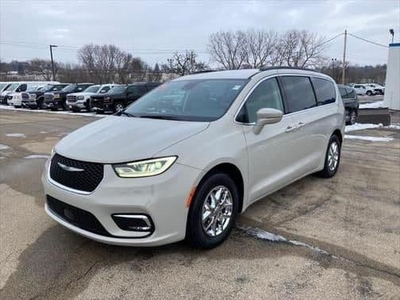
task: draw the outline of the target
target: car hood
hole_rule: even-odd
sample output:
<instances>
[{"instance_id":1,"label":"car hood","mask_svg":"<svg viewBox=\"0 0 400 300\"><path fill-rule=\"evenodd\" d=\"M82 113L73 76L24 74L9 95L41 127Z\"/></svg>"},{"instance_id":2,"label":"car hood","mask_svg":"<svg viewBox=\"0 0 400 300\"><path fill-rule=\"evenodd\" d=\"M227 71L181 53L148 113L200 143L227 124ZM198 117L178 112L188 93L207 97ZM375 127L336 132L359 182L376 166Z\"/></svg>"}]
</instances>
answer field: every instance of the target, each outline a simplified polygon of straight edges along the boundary
<instances>
[{"instance_id":1,"label":"car hood","mask_svg":"<svg viewBox=\"0 0 400 300\"><path fill-rule=\"evenodd\" d=\"M69 93L68 96L79 96L81 95L86 96L97 95L97 93L89 92L77 92L75 93Z\"/></svg>"},{"instance_id":2,"label":"car hood","mask_svg":"<svg viewBox=\"0 0 400 300\"><path fill-rule=\"evenodd\" d=\"M98 121L94 122L75 131L62 139L55 147L55 151L61 155L70 158L83 161L106 163L115 163L135 161L152 157L161 151L206 129L210 124L206 122L190 122L163 120L140 118L110 116Z\"/></svg>"}]
</instances>

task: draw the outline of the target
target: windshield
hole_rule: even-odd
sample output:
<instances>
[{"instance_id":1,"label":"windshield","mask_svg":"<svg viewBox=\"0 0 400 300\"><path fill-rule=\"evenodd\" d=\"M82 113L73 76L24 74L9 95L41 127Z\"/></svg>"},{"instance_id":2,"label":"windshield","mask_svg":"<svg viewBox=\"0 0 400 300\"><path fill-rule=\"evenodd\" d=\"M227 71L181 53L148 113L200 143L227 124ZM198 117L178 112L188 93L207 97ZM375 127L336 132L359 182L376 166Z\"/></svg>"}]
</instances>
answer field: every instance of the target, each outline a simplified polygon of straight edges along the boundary
<instances>
[{"instance_id":1,"label":"windshield","mask_svg":"<svg viewBox=\"0 0 400 300\"><path fill-rule=\"evenodd\" d=\"M50 86L48 90L46 91L59 91L66 87L68 85L62 84L58 85Z\"/></svg>"},{"instance_id":2,"label":"windshield","mask_svg":"<svg viewBox=\"0 0 400 300\"><path fill-rule=\"evenodd\" d=\"M4 83L0 83L0 92L7 84L6 83L2 84Z\"/></svg>"},{"instance_id":3,"label":"windshield","mask_svg":"<svg viewBox=\"0 0 400 300\"><path fill-rule=\"evenodd\" d=\"M121 93L125 91L127 87L128 86L119 85L121 86L117 86L113 87L111 90L110 89L108 93Z\"/></svg>"},{"instance_id":4,"label":"windshield","mask_svg":"<svg viewBox=\"0 0 400 300\"><path fill-rule=\"evenodd\" d=\"M16 89L20 84L18 83L14 83L10 85L5 91L12 91Z\"/></svg>"},{"instance_id":5,"label":"windshield","mask_svg":"<svg viewBox=\"0 0 400 300\"><path fill-rule=\"evenodd\" d=\"M100 85L93 85L95 86L91 86L84 90L84 92L93 93L97 93L100 87Z\"/></svg>"},{"instance_id":6,"label":"windshield","mask_svg":"<svg viewBox=\"0 0 400 300\"><path fill-rule=\"evenodd\" d=\"M243 79L203 79L201 80L182 80L169 82L164 84L145 95L128 107L125 111L129 114L136 117L158 118L175 120L196 121L213 121L223 116L229 108L234 100L249 80Z\"/></svg>"},{"instance_id":7,"label":"windshield","mask_svg":"<svg viewBox=\"0 0 400 300\"><path fill-rule=\"evenodd\" d=\"M67 86L60 91L64 92L71 92L75 89L76 85L77 84L71 84Z\"/></svg>"}]
</instances>

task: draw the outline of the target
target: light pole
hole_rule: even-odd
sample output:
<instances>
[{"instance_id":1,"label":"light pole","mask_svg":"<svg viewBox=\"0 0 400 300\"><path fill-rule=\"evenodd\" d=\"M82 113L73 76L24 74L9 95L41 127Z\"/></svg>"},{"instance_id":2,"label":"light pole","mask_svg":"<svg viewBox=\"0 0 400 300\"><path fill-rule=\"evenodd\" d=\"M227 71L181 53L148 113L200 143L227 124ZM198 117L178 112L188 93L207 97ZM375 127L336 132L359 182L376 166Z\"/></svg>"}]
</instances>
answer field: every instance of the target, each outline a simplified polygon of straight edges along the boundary
<instances>
[{"instance_id":1,"label":"light pole","mask_svg":"<svg viewBox=\"0 0 400 300\"><path fill-rule=\"evenodd\" d=\"M336 81L335 70L335 62L338 60L335 58L330 59L332 60L332 76L335 81Z\"/></svg>"},{"instance_id":2,"label":"light pole","mask_svg":"<svg viewBox=\"0 0 400 300\"><path fill-rule=\"evenodd\" d=\"M50 49L51 61L52 69L53 81L55 81L55 71L54 66L53 55L52 48L54 48L58 46L56 45L50 45Z\"/></svg>"},{"instance_id":3,"label":"light pole","mask_svg":"<svg viewBox=\"0 0 400 300\"><path fill-rule=\"evenodd\" d=\"M394 29L389 29L389 32L392 36L392 43L394 43Z\"/></svg>"}]
</instances>

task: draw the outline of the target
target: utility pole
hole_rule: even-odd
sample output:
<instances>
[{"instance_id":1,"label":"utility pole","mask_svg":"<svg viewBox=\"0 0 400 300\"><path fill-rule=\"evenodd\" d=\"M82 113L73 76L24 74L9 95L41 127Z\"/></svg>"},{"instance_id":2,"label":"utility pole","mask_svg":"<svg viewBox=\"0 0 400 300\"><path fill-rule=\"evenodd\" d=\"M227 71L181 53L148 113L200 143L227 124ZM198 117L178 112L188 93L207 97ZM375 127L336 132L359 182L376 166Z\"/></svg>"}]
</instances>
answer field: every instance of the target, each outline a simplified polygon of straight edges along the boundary
<instances>
[{"instance_id":1,"label":"utility pole","mask_svg":"<svg viewBox=\"0 0 400 300\"><path fill-rule=\"evenodd\" d=\"M343 63L342 80L342 84L345 84L346 62L346 55L347 39L347 30L346 28L344 35L344 44L343 59Z\"/></svg>"},{"instance_id":2,"label":"utility pole","mask_svg":"<svg viewBox=\"0 0 400 300\"><path fill-rule=\"evenodd\" d=\"M52 71L53 81L55 81L55 71L53 58L53 54L52 49L53 47L57 47L57 45L50 45L50 51L51 59Z\"/></svg>"}]
</instances>

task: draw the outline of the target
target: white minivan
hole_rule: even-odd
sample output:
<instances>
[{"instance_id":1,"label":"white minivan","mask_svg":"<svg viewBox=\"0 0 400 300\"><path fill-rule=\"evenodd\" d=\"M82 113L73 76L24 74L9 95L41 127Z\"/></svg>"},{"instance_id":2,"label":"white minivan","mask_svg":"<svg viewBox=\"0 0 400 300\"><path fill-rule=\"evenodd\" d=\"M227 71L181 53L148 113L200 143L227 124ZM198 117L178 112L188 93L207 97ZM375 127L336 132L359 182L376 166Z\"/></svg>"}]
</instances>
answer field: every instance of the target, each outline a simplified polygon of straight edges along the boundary
<instances>
[{"instance_id":1,"label":"white minivan","mask_svg":"<svg viewBox=\"0 0 400 300\"><path fill-rule=\"evenodd\" d=\"M338 89L332 78L317 72L290 68L269 68L199 73L181 77L162 85L148 93L116 115L99 120L77 130L65 137L55 146L51 158L47 161L42 178L46 199L45 211L57 222L77 233L97 241L117 245L152 246L175 242L185 239L196 247L211 248L221 244L228 236L238 215L254 202L303 177L315 173L326 178L334 176L338 169L344 132L344 106Z\"/></svg>"}]
</instances>

